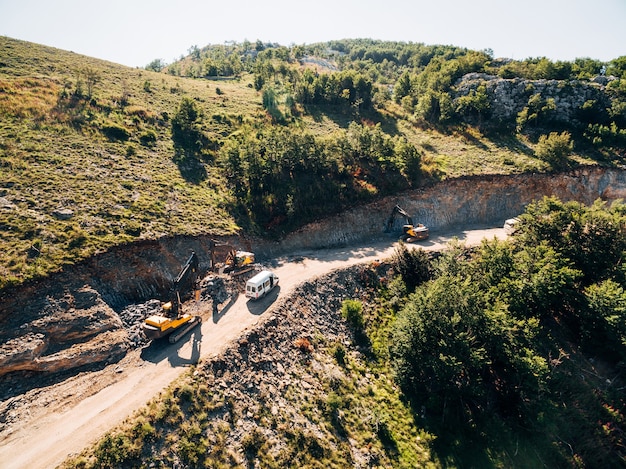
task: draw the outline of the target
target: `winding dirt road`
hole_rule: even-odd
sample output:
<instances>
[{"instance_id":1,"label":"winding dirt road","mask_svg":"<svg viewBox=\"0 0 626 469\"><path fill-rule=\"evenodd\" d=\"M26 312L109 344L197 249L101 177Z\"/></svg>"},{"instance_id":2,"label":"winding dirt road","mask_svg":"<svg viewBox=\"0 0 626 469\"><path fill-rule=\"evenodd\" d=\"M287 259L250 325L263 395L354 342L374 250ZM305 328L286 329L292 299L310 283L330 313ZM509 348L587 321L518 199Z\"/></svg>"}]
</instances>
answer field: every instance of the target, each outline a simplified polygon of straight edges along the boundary
<instances>
[{"instance_id":1,"label":"winding dirt road","mask_svg":"<svg viewBox=\"0 0 626 469\"><path fill-rule=\"evenodd\" d=\"M388 240L358 247L300 252L276 260L271 267L280 278L280 286L267 297L257 302L249 302L241 295L222 309L215 317L206 305L192 305L203 318L203 324L175 345L156 344L130 353L122 362L97 372L81 374L62 383L37 391L28 408L28 413L9 429L0 430L0 468L32 469L56 467L72 454L79 452L139 409L177 378L189 366L203 359L217 355L247 329L252 327L264 316L270 315L275 301L290 294L296 286L309 279L329 272L337 268L390 257L396 246ZM427 250L441 250L454 236L469 245L476 245L484 238L505 238L505 232L500 228L470 230L432 237L415 245Z\"/></svg>"}]
</instances>

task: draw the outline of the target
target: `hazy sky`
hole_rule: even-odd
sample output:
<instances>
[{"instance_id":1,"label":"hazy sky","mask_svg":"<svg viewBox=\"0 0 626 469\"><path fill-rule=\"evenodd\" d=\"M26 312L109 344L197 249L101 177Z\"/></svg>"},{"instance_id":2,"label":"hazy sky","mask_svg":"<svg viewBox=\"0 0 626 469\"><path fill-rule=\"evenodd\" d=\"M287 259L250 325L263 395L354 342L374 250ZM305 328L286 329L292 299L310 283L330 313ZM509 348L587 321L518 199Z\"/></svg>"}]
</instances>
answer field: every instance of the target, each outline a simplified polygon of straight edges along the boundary
<instances>
[{"instance_id":1,"label":"hazy sky","mask_svg":"<svg viewBox=\"0 0 626 469\"><path fill-rule=\"evenodd\" d=\"M226 41L271 41L285 46L349 38L367 38L418 43L453 45L477 50L492 49L495 56L519 59L544 56L556 61L587 57L606 61L626 55L626 0L528 0L514 2L510 0L317 0L306 2L295 0L204 0L0 0L0 35L60 48L130 66L144 66L156 58L169 63L186 54L191 46L202 47L209 44L222 44Z\"/></svg>"}]
</instances>

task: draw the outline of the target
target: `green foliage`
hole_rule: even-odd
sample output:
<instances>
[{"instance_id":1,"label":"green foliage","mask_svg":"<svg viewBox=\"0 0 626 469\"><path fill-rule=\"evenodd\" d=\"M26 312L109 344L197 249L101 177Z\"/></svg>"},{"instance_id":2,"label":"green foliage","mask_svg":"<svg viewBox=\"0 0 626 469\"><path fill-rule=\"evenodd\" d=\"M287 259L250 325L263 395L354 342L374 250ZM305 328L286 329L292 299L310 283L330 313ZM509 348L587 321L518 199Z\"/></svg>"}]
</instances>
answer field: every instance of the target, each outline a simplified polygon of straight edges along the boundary
<instances>
[{"instance_id":1,"label":"green foliage","mask_svg":"<svg viewBox=\"0 0 626 469\"><path fill-rule=\"evenodd\" d=\"M572 64L572 75L580 80L587 79L591 79L595 77L600 74L604 66L603 62L599 60L590 58L576 58Z\"/></svg>"},{"instance_id":2,"label":"green foliage","mask_svg":"<svg viewBox=\"0 0 626 469\"><path fill-rule=\"evenodd\" d=\"M581 275L580 271L573 268L568 260L545 243L534 246L530 246L515 253L513 259L513 270L508 278L504 278L498 289L501 296L510 305L511 311L519 317L537 317L554 313L562 308L575 291L574 287Z\"/></svg>"},{"instance_id":3,"label":"green foliage","mask_svg":"<svg viewBox=\"0 0 626 469\"><path fill-rule=\"evenodd\" d=\"M373 85L369 79L353 71L347 71L329 74L315 74L307 69L300 75L296 73L290 76L290 80L294 80L294 97L297 102L304 105L337 106L346 109L353 109L357 112L371 108L373 97Z\"/></svg>"},{"instance_id":4,"label":"green foliage","mask_svg":"<svg viewBox=\"0 0 626 469\"><path fill-rule=\"evenodd\" d=\"M157 133L154 130L150 129L141 134L140 139L141 144L148 147L154 146L156 144L158 137Z\"/></svg>"},{"instance_id":5,"label":"green foliage","mask_svg":"<svg viewBox=\"0 0 626 469\"><path fill-rule=\"evenodd\" d=\"M486 88L483 84L474 90L471 90L470 93L457 99L455 113L466 120L474 120L480 123L483 119L487 117L491 107L491 104L487 95Z\"/></svg>"},{"instance_id":6,"label":"green foliage","mask_svg":"<svg viewBox=\"0 0 626 469\"><path fill-rule=\"evenodd\" d=\"M445 414L454 420L469 410L470 414L497 411L505 415L520 415L528 398L538 399L545 384L547 364L531 347L531 339L537 327L537 320L518 320L509 315L503 303L487 304L480 288L470 279L443 275L417 290L397 320L392 342L392 358L400 384L417 405L425 405L429 410ZM524 417L532 418L532 414Z\"/></svg>"},{"instance_id":7,"label":"green foliage","mask_svg":"<svg viewBox=\"0 0 626 469\"><path fill-rule=\"evenodd\" d=\"M610 389L606 392L599 391L600 375L596 384L587 384L572 374L585 360L570 355L584 350L611 363L622 363L626 355L626 306L625 279L623 271L625 210L620 202L610 207L599 201L588 207L573 202L563 203L553 198L545 198L527 207L512 241L485 240L477 250L470 251L455 243L435 263L436 278L419 286L398 315L390 342L391 357L398 381L416 409L431 414L445 424L441 437L456 440L497 423L512 432L519 425L535 429L553 441L562 441L558 423L577 418L577 426L566 439L593 440L590 444L604 449L588 453L583 443L571 445L568 453L544 446L542 459L582 461L601 460L610 465L622 457L610 448L617 435L610 429L622 419L621 415L607 415L598 408L624 405L621 398Z\"/></svg>"},{"instance_id":8,"label":"green foliage","mask_svg":"<svg viewBox=\"0 0 626 469\"><path fill-rule=\"evenodd\" d=\"M607 74L615 76L625 80L626 76L626 56L621 56L610 61L607 70Z\"/></svg>"},{"instance_id":9,"label":"green foliage","mask_svg":"<svg viewBox=\"0 0 626 469\"><path fill-rule=\"evenodd\" d=\"M161 59L155 59L149 63L146 67L145 66L146 70L150 70L156 72L158 72L162 71L165 66L165 65Z\"/></svg>"},{"instance_id":10,"label":"green foliage","mask_svg":"<svg viewBox=\"0 0 626 469\"><path fill-rule=\"evenodd\" d=\"M408 291L413 291L415 287L430 279L431 275L431 263L427 252L422 249L408 249L404 243L400 242L395 251L392 258L392 263L395 274L400 276L405 284Z\"/></svg>"},{"instance_id":11,"label":"green foliage","mask_svg":"<svg viewBox=\"0 0 626 469\"><path fill-rule=\"evenodd\" d=\"M587 304L587 310L582 312L583 331L586 340L596 348L608 354L617 353L621 360L626 360L626 293L623 286L611 279L608 279L591 285L585 289L584 293Z\"/></svg>"},{"instance_id":12,"label":"green foliage","mask_svg":"<svg viewBox=\"0 0 626 469\"><path fill-rule=\"evenodd\" d=\"M172 139L176 148L178 148L184 157L199 154L202 149L204 141L205 140L201 129L201 120L202 114L197 104L190 97L183 97L180 102L178 109L171 122Z\"/></svg>"},{"instance_id":13,"label":"green foliage","mask_svg":"<svg viewBox=\"0 0 626 469\"><path fill-rule=\"evenodd\" d=\"M543 135L539 137L538 143L535 149L535 153L537 157L547 162L554 168L561 168L568 165L568 158L573 150L573 144L570 132L564 132L560 133L552 132L548 135Z\"/></svg>"},{"instance_id":14,"label":"green foliage","mask_svg":"<svg viewBox=\"0 0 626 469\"><path fill-rule=\"evenodd\" d=\"M341 311L342 317L356 329L358 330L362 329L364 322L362 308L362 304L359 300L345 299L342 304Z\"/></svg>"},{"instance_id":15,"label":"green foliage","mask_svg":"<svg viewBox=\"0 0 626 469\"><path fill-rule=\"evenodd\" d=\"M347 131L324 139L317 138L311 133L276 127L265 129L243 129L237 140L226 143L220 153L220 161L241 208L255 225L265 230L273 231L289 229L295 214L301 222L335 213L352 203L392 192L416 183L420 177L420 153L402 137L391 138L378 126L372 127L351 123Z\"/></svg>"},{"instance_id":16,"label":"green foliage","mask_svg":"<svg viewBox=\"0 0 626 469\"><path fill-rule=\"evenodd\" d=\"M580 66L589 69L594 64L587 64L583 61L579 63L578 67L574 67L571 63L560 61L553 62L545 57L539 58L530 58L520 61L512 61L501 67L498 71L499 76L503 78L513 78L517 77L533 80L545 79L548 80L565 80L576 77L571 74L581 74ZM599 67L592 76L596 76L601 72Z\"/></svg>"},{"instance_id":17,"label":"green foliage","mask_svg":"<svg viewBox=\"0 0 626 469\"><path fill-rule=\"evenodd\" d=\"M137 460L139 454L132 446L130 441L127 436L120 434L114 435L108 433L98 445L94 452L98 466L101 467L119 467L122 465L127 465L132 462Z\"/></svg>"},{"instance_id":18,"label":"green foliage","mask_svg":"<svg viewBox=\"0 0 626 469\"><path fill-rule=\"evenodd\" d=\"M626 129L618 126L616 122L612 122L608 125L605 125L597 123L593 124L589 124L585 132L585 137L597 146L602 146L611 145L620 146L626 144Z\"/></svg>"},{"instance_id":19,"label":"green foliage","mask_svg":"<svg viewBox=\"0 0 626 469\"><path fill-rule=\"evenodd\" d=\"M130 131L126 128L120 125L113 123L109 123L102 126L101 129L102 133L112 140L119 140L124 141L128 140L131 136Z\"/></svg>"},{"instance_id":20,"label":"green foliage","mask_svg":"<svg viewBox=\"0 0 626 469\"><path fill-rule=\"evenodd\" d=\"M565 203L553 197L544 197L543 199L529 205L525 213L521 217L522 222L515 237L528 246L537 246L546 243L563 257L573 263L573 267L583 274L583 283L588 284L616 275L616 268L626 249L626 242L624 208L622 203L615 203L609 208L604 201L598 200L590 208L574 201Z\"/></svg>"},{"instance_id":21,"label":"green foliage","mask_svg":"<svg viewBox=\"0 0 626 469\"><path fill-rule=\"evenodd\" d=\"M543 98L538 92L530 96L526 105L519 113L516 120L518 131L522 131L532 125L536 128L541 125L546 125L551 122L556 106L554 98Z\"/></svg>"},{"instance_id":22,"label":"green foliage","mask_svg":"<svg viewBox=\"0 0 626 469\"><path fill-rule=\"evenodd\" d=\"M263 433L259 429L255 428L251 433L246 434L242 440L241 444L248 458L255 458L265 443L267 439Z\"/></svg>"}]
</instances>

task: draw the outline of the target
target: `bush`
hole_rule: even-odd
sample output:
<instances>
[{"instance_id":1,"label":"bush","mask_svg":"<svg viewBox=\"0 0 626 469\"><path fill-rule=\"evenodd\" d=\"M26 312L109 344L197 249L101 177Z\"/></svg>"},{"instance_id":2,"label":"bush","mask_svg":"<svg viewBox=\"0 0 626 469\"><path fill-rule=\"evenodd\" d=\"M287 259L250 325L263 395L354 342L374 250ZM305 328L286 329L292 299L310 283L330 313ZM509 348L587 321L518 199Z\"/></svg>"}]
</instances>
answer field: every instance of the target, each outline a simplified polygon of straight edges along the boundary
<instances>
[{"instance_id":1,"label":"bush","mask_svg":"<svg viewBox=\"0 0 626 469\"><path fill-rule=\"evenodd\" d=\"M157 135L155 131L150 129L143 133L140 137L140 141L142 145L150 147L155 145L157 140Z\"/></svg>"},{"instance_id":2,"label":"bush","mask_svg":"<svg viewBox=\"0 0 626 469\"><path fill-rule=\"evenodd\" d=\"M120 140L125 141L129 139L131 135L130 131L124 127L120 125L113 123L109 123L104 125L101 129L102 133L110 139L113 140Z\"/></svg>"},{"instance_id":3,"label":"bush","mask_svg":"<svg viewBox=\"0 0 626 469\"><path fill-rule=\"evenodd\" d=\"M394 272L400 275L407 288L408 291L413 291L415 287L429 279L431 275L431 264L428 254L422 249L408 249L404 243L400 242L394 253L392 259Z\"/></svg>"},{"instance_id":4,"label":"bush","mask_svg":"<svg viewBox=\"0 0 626 469\"><path fill-rule=\"evenodd\" d=\"M548 136L544 135L541 136L535 150L535 155L540 159L545 161L555 168L566 166L569 156L573 150L573 143L571 139L571 134L568 132L556 133L558 132L551 132Z\"/></svg>"},{"instance_id":5,"label":"bush","mask_svg":"<svg viewBox=\"0 0 626 469\"><path fill-rule=\"evenodd\" d=\"M341 311L342 313L342 317L348 321L353 327L359 330L363 328L362 302L348 299L343 302Z\"/></svg>"}]
</instances>

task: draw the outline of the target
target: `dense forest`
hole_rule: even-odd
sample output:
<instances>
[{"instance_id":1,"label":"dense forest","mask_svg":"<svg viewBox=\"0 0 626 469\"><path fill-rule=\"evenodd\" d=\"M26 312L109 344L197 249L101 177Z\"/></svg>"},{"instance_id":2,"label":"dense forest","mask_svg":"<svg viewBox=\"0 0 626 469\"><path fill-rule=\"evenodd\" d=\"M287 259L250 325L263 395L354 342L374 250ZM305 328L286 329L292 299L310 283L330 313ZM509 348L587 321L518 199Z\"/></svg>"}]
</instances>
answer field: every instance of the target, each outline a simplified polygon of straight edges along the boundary
<instances>
[{"instance_id":1,"label":"dense forest","mask_svg":"<svg viewBox=\"0 0 626 469\"><path fill-rule=\"evenodd\" d=\"M590 207L547 197L530 205L517 224L513 237L506 241L484 240L480 247L470 252L458 244L433 261L422 251L409 250L401 246L396 253L396 271L400 276L383 293L385 307L394 311L388 335L388 356L399 382L415 411L435 416L435 432L449 444L460 436L459 454L464 459L481 452L477 449L513 438L527 439L526 453L534 446L542 449L543 464L552 467L617 467L626 461L626 444L624 433L626 402L620 380L599 382L580 376L588 361L612 368L615 378L621 376L626 356L626 298L624 268L626 208L621 202L609 207L599 201Z\"/></svg>"}]
</instances>

